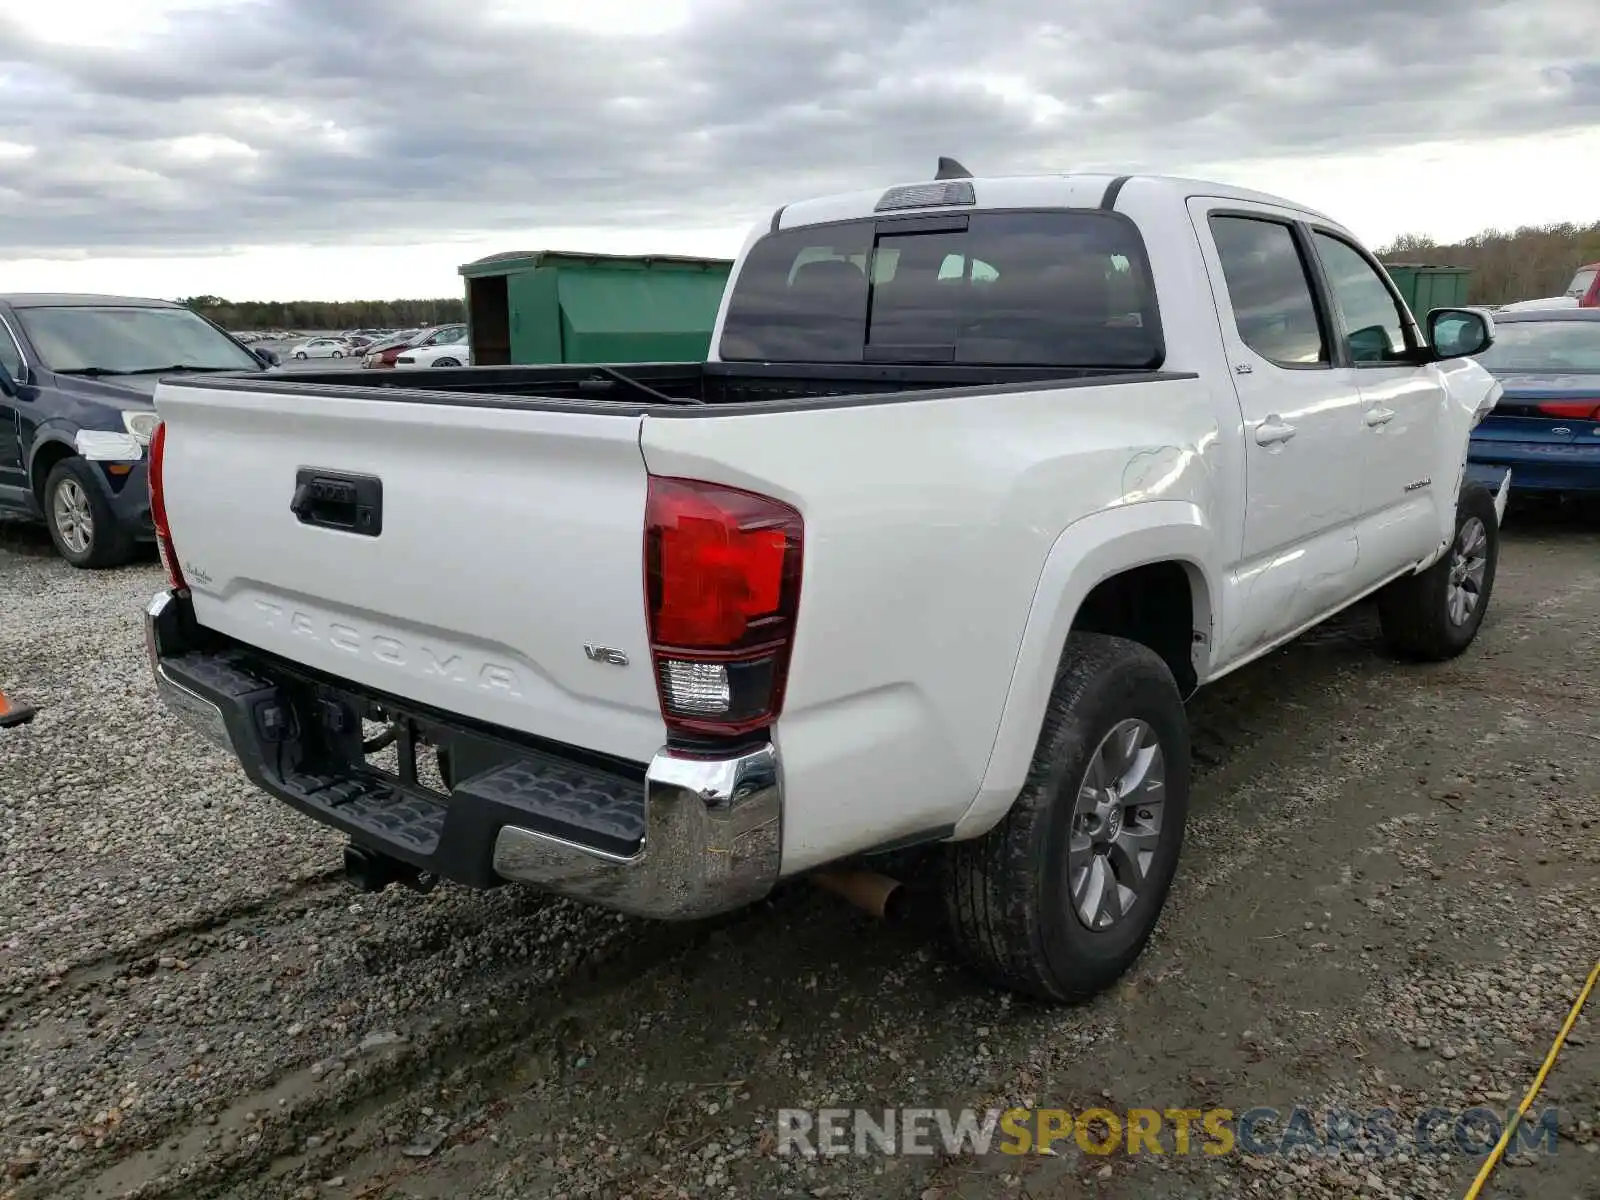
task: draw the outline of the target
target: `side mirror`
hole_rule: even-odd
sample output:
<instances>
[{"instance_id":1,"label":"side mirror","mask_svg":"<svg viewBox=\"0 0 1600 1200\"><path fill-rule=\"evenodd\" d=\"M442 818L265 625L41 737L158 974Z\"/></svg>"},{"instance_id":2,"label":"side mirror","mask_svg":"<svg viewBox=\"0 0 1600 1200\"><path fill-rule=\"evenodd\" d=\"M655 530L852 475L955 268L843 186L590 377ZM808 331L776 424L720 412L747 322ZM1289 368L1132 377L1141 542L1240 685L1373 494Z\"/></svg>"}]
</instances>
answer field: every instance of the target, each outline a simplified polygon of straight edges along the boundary
<instances>
[{"instance_id":1,"label":"side mirror","mask_svg":"<svg viewBox=\"0 0 1600 1200\"><path fill-rule=\"evenodd\" d=\"M259 347L252 350L256 357L267 367L274 367L280 365L280 359L276 352L270 349L262 347Z\"/></svg>"},{"instance_id":2,"label":"side mirror","mask_svg":"<svg viewBox=\"0 0 1600 1200\"><path fill-rule=\"evenodd\" d=\"M1481 353L1493 344L1494 332L1492 320L1484 314L1465 309L1443 308L1430 311L1426 322L1429 341L1438 359L1447 359L1473 356Z\"/></svg>"}]
</instances>

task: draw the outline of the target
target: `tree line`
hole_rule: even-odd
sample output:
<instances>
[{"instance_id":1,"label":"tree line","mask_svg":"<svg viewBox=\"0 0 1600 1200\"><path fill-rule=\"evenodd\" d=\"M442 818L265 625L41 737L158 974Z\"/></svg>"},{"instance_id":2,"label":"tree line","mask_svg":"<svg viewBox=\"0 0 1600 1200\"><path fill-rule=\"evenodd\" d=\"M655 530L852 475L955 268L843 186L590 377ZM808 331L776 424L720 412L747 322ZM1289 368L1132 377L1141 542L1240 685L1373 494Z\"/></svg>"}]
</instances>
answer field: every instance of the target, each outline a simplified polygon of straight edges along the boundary
<instances>
[{"instance_id":1,"label":"tree line","mask_svg":"<svg viewBox=\"0 0 1600 1200\"><path fill-rule=\"evenodd\" d=\"M1567 223L1520 227L1511 231L1489 229L1456 243L1441 243L1423 234L1405 234L1377 252L1383 262L1470 267L1469 302L1477 304L1498 304L1563 294L1580 265L1600 261L1600 221L1586 225Z\"/></svg>"},{"instance_id":2,"label":"tree line","mask_svg":"<svg viewBox=\"0 0 1600 1200\"><path fill-rule=\"evenodd\" d=\"M465 321L465 302L459 298L335 302L313 301L266 302L230 301L218 296L206 295L181 298L179 302L233 332L272 330L340 330L360 328L396 329Z\"/></svg>"}]
</instances>

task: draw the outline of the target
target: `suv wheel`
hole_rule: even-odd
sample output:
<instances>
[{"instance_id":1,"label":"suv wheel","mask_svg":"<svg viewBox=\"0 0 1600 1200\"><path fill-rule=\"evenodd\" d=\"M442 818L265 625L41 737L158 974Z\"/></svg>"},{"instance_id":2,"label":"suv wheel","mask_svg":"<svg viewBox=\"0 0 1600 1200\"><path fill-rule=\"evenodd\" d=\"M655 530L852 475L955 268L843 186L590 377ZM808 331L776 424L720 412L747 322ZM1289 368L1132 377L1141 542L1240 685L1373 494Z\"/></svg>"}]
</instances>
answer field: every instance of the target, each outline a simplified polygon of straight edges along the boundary
<instances>
[{"instance_id":1,"label":"suv wheel","mask_svg":"<svg viewBox=\"0 0 1600 1200\"><path fill-rule=\"evenodd\" d=\"M136 550L136 539L117 520L105 498L99 482L92 476L96 468L81 458L69 457L56 464L47 478L44 496L45 519L53 542L60 556L73 566L83 568L101 568L121 565L131 560Z\"/></svg>"}]
</instances>

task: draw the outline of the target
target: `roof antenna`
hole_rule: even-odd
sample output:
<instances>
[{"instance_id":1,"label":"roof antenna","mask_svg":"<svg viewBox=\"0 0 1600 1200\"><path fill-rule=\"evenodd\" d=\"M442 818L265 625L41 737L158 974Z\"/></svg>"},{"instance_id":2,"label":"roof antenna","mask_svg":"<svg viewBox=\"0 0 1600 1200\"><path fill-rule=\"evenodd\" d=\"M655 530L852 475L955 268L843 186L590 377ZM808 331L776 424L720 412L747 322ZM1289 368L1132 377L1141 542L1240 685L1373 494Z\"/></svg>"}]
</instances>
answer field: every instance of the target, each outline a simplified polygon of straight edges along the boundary
<instances>
[{"instance_id":1,"label":"roof antenna","mask_svg":"<svg viewBox=\"0 0 1600 1200\"><path fill-rule=\"evenodd\" d=\"M938 160L938 168L935 179L940 180L964 178L973 178L972 174L959 162L952 157L940 156Z\"/></svg>"}]
</instances>

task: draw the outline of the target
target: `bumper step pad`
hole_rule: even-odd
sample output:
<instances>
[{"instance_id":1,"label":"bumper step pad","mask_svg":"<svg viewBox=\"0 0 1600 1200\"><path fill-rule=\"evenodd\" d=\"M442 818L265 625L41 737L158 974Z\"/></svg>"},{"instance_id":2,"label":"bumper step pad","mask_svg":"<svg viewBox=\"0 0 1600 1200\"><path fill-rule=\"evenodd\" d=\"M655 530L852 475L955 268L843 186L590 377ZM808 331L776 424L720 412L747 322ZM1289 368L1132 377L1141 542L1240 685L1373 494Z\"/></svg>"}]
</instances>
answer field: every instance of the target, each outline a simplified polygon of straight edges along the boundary
<instances>
[{"instance_id":1,"label":"bumper step pad","mask_svg":"<svg viewBox=\"0 0 1600 1200\"><path fill-rule=\"evenodd\" d=\"M454 796L468 795L519 809L538 819L522 822L525 826L625 857L637 850L645 835L645 808L642 785L633 785L620 794L610 780L573 769L559 763L525 759L506 764L457 786Z\"/></svg>"},{"instance_id":2,"label":"bumper step pad","mask_svg":"<svg viewBox=\"0 0 1600 1200\"><path fill-rule=\"evenodd\" d=\"M636 777L581 763L569 763L536 750L496 741L489 765L457 783L448 797L382 775L363 762L346 762L317 749L318 739L303 740L317 705L305 702L317 686L292 677L265 678L275 672L252 658L248 667L235 655L195 652L163 658L163 669L173 681L216 706L224 715L235 753L258 786L364 845L447 879L483 888L504 882L492 869L492 850L499 828L513 824L613 858L627 859L641 850L646 826L646 800L642 769ZM261 736L260 713L275 708L294 713L277 740ZM471 743L473 761L484 762L485 740L461 729L454 735Z\"/></svg>"},{"instance_id":3,"label":"bumper step pad","mask_svg":"<svg viewBox=\"0 0 1600 1200\"><path fill-rule=\"evenodd\" d=\"M399 842L416 855L431 856L437 851L444 831L448 805L410 794L378 777L359 774L336 776L292 773L282 779L282 786L306 802L338 814L339 820L357 826L365 836L361 839L380 849Z\"/></svg>"}]
</instances>

